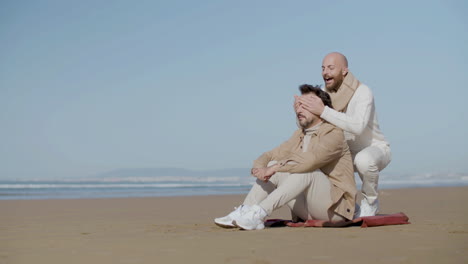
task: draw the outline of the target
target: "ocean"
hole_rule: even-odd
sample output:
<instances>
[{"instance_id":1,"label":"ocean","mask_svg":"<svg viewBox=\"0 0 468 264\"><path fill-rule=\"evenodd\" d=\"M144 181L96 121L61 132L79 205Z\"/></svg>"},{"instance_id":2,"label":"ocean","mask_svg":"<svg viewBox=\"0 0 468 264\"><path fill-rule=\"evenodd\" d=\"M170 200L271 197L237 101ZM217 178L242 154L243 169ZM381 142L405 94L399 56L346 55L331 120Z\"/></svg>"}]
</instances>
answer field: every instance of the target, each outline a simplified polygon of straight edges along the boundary
<instances>
[{"instance_id":1,"label":"ocean","mask_svg":"<svg viewBox=\"0 0 468 264\"><path fill-rule=\"evenodd\" d=\"M217 182L213 183L196 181L186 182L169 181L167 182L132 182L84 181L57 180L51 181L36 181L0 181L0 200L25 199L72 199L95 198L141 197L183 196L206 195L241 194L249 191L251 184L245 183Z\"/></svg>"},{"instance_id":2,"label":"ocean","mask_svg":"<svg viewBox=\"0 0 468 264\"><path fill-rule=\"evenodd\" d=\"M120 178L84 180L74 179L44 180L8 180L0 181L0 200L25 200L48 199L77 199L100 198L145 197L184 196L211 195L247 194L255 179L248 176L242 177L199 177L195 178L179 177L139 178ZM423 187L454 186L463 186L468 185L468 176L464 174L423 174L421 175L401 175L397 176L381 175L379 182L379 189L385 189ZM357 176L356 181L359 189L361 181Z\"/></svg>"}]
</instances>

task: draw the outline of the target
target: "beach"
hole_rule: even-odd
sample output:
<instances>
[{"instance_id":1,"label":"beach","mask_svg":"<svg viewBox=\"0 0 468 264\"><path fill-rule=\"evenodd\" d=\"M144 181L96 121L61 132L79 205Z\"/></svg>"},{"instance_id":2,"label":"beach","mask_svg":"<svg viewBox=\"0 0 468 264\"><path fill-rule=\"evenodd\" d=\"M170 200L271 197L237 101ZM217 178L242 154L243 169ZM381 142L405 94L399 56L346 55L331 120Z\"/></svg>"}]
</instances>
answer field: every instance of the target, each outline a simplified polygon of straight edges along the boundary
<instances>
[{"instance_id":1,"label":"beach","mask_svg":"<svg viewBox=\"0 0 468 264\"><path fill-rule=\"evenodd\" d=\"M213 219L227 214L242 202L244 195L174 197L32 200L0 200L0 263L176 263L346 263L468 263L468 207L465 202L468 198L468 186L401 189L385 189L380 192L381 214L404 212L410 219L411 224L365 228L356 227L338 228L300 228L282 227L253 231L240 231L236 229L223 229L213 224ZM268 218L290 219L288 208L281 208Z\"/></svg>"}]
</instances>

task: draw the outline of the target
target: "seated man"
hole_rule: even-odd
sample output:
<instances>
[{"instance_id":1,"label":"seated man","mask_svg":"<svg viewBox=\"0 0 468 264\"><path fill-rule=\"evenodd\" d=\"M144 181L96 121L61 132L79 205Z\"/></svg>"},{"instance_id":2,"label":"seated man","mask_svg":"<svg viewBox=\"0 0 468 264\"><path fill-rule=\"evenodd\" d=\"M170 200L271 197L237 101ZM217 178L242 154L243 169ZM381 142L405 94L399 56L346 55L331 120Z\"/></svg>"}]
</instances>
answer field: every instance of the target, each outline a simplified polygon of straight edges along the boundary
<instances>
[{"instance_id":1,"label":"seated man","mask_svg":"<svg viewBox=\"0 0 468 264\"><path fill-rule=\"evenodd\" d=\"M300 128L294 133L290 139L274 149L261 155L254 163L251 173L257 179L242 205L225 217L215 219L216 224L223 227L237 227L247 230L264 229L264 219L275 210L287 204L294 216L304 220L314 219L321 220L337 221L352 220L355 212L356 186L354 178L351 155L342 130L307 111L299 105L296 109L296 114ZM321 99L325 105L332 108L330 96L318 87L304 84L299 87L302 96L317 97Z\"/></svg>"}]
</instances>

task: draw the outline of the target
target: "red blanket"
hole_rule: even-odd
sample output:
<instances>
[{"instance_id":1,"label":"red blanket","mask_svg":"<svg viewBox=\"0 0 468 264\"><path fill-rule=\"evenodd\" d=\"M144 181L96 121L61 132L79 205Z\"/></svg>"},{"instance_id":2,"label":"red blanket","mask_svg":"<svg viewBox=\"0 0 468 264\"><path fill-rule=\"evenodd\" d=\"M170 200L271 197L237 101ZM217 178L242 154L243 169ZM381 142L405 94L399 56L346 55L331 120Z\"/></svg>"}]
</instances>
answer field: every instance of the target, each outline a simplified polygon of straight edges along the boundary
<instances>
[{"instance_id":1,"label":"red blanket","mask_svg":"<svg viewBox=\"0 0 468 264\"><path fill-rule=\"evenodd\" d=\"M366 217L360 217L350 221L333 222L329 221L321 220L308 220L305 222L299 222L295 223L289 220L275 219L270 219L265 222L265 225L269 227L285 226L294 227L336 227L359 226L363 227L361 228L387 225L391 225L410 224L409 219L405 214L400 212L401 213L372 216Z\"/></svg>"}]
</instances>

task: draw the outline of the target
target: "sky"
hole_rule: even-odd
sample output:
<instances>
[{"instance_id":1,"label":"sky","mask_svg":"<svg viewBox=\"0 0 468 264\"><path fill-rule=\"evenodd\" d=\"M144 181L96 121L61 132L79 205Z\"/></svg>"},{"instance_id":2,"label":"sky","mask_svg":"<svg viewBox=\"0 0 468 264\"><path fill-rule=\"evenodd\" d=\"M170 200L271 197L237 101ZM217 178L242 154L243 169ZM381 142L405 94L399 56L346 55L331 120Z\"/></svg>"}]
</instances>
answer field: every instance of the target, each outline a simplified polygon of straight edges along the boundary
<instances>
[{"instance_id":1,"label":"sky","mask_svg":"<svg viewBox=\"0 0 468 264\"><path fill-rule=\"evenodd\" d=\"M228 1L201 0L197 1L19 1L0 1L0 179L13 179L86 177L121 168L148 168L171 167L201 170L229 168L249 168L257 157L288 139L296 127L293 106L293 97L302 83L322 84L321 63L327 53L337 51L347 55L350 71L373 90L380 126L392 148L392 161L383 174L468 173L468 113L466 109L468 60L468 5L466 1Z\"/></svg>"}]
</instances>

